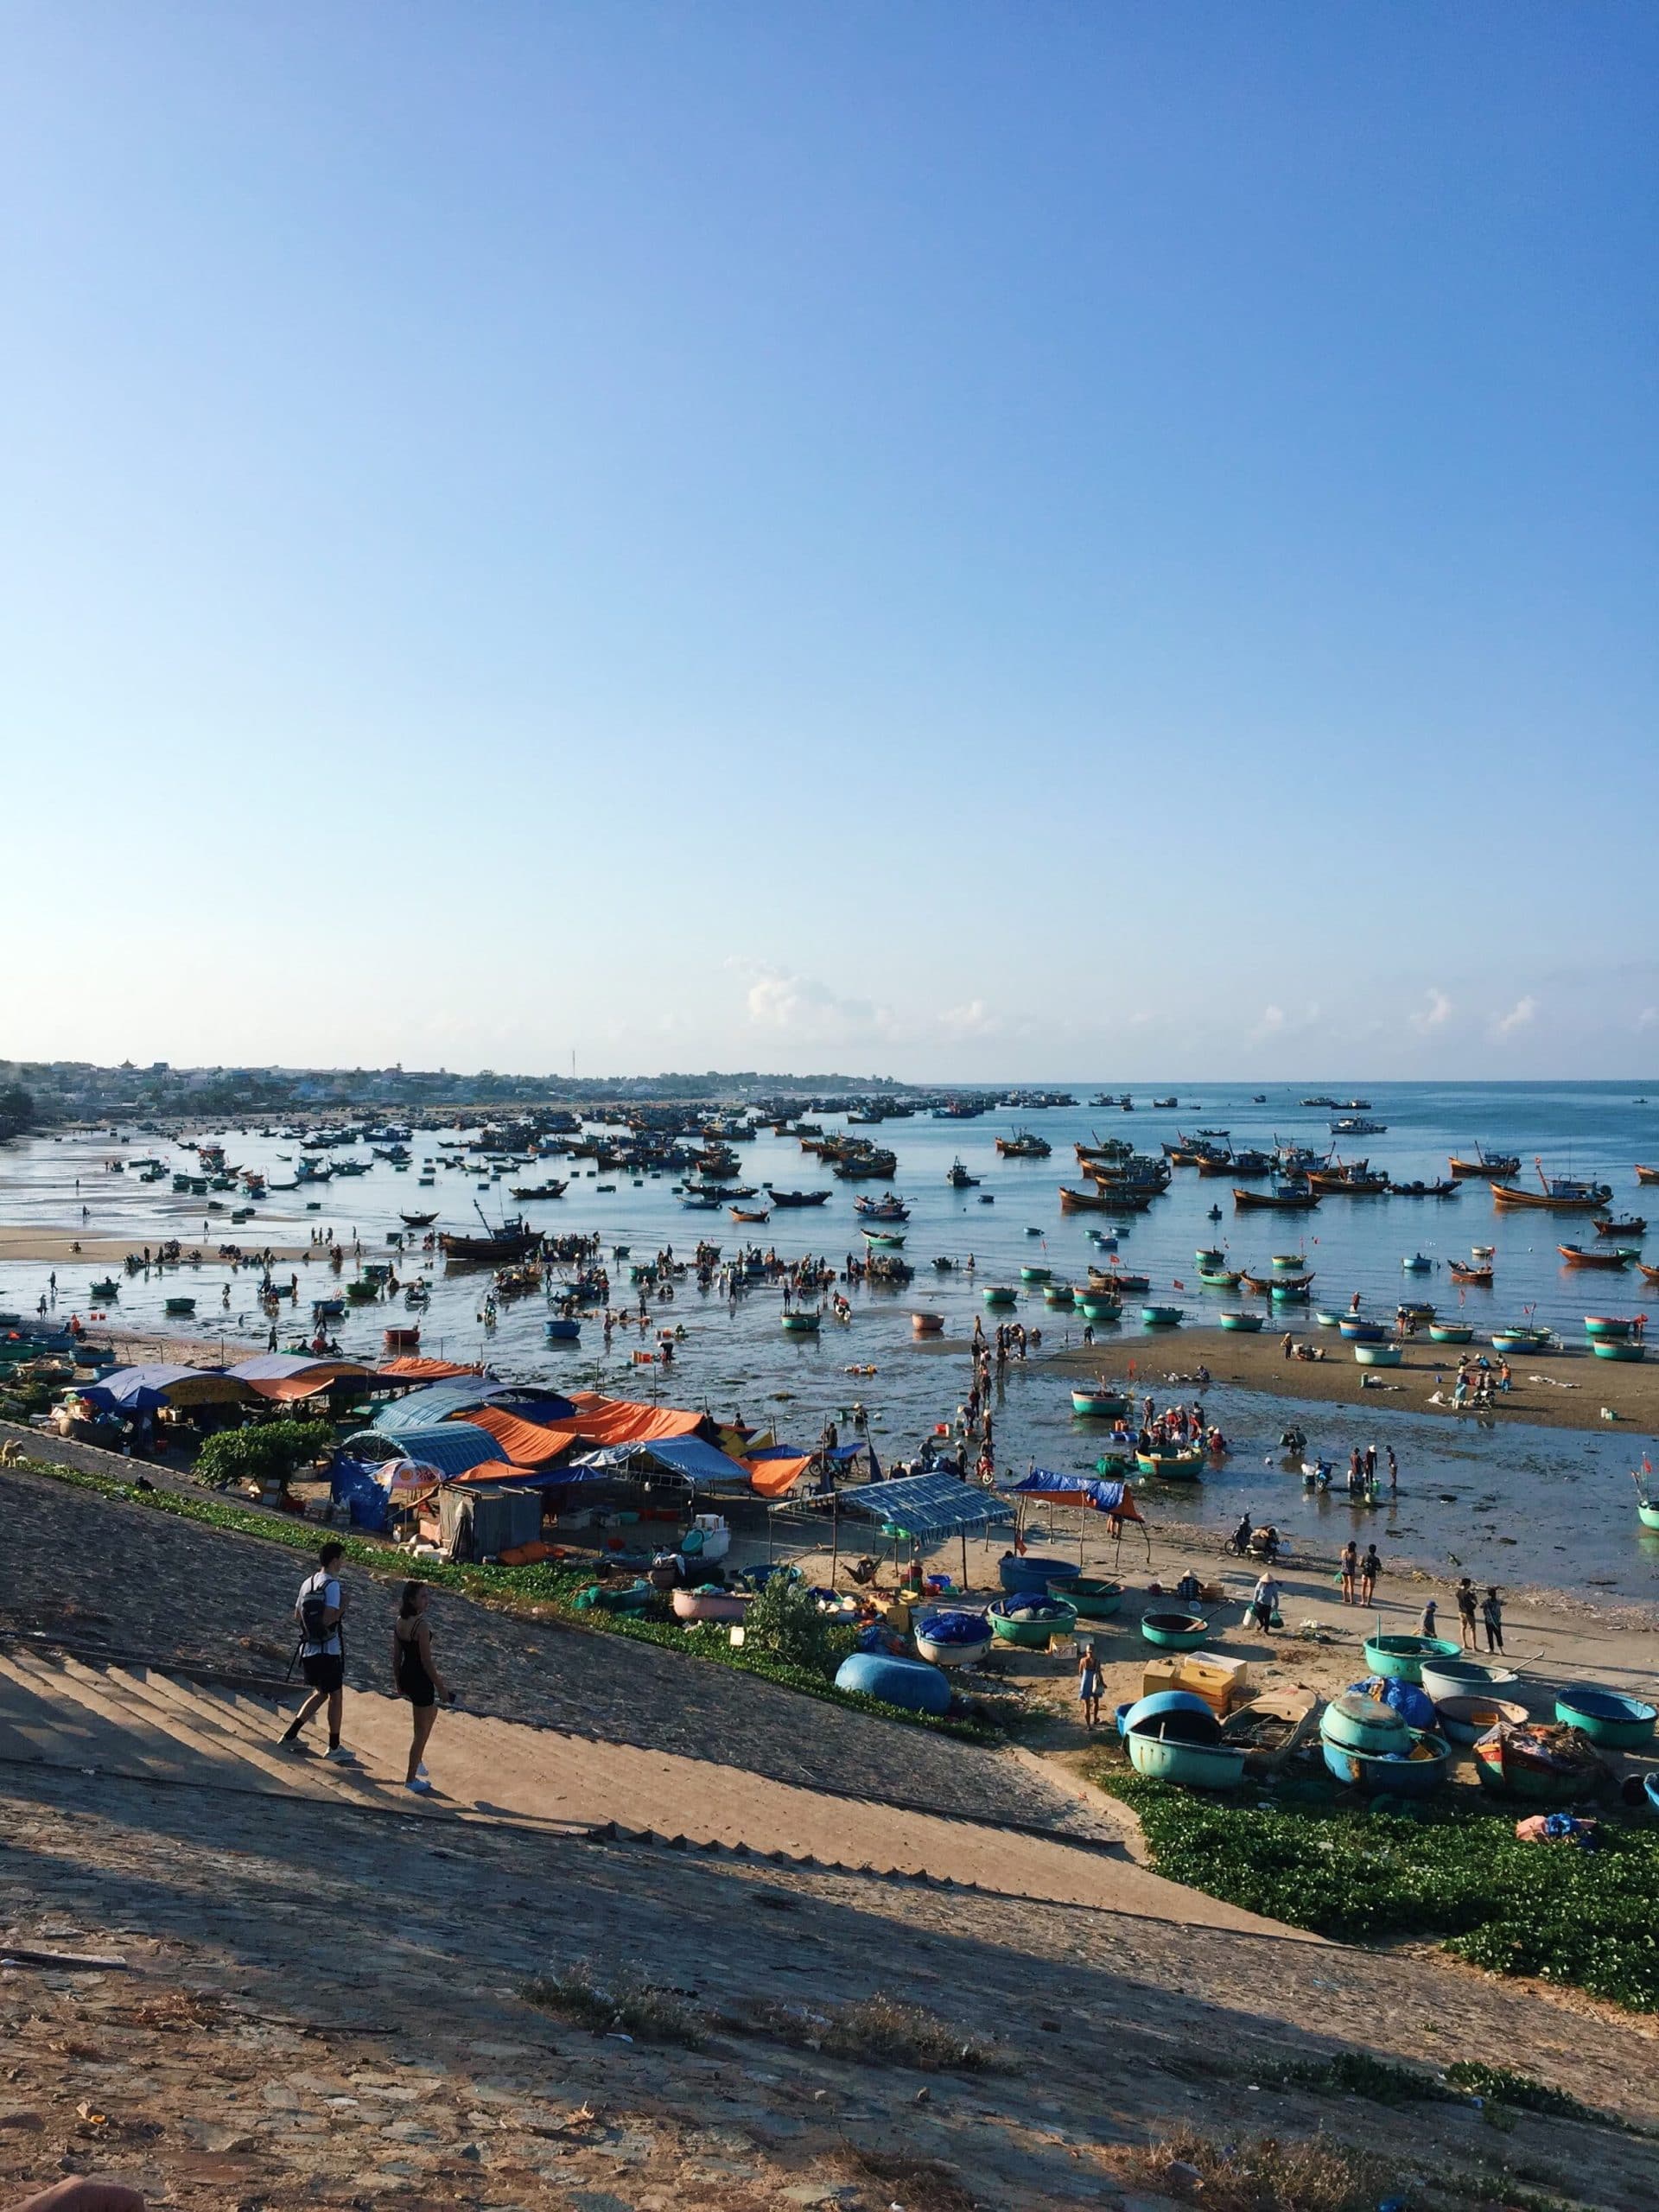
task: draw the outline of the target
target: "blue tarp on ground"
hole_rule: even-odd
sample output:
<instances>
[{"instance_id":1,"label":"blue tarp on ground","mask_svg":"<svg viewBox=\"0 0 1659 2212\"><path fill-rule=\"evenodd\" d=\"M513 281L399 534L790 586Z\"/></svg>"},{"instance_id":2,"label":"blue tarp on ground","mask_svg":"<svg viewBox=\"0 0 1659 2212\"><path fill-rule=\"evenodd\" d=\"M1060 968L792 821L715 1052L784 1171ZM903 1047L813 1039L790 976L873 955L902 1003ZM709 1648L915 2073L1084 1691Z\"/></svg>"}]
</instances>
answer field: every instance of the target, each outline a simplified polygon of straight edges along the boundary
<instances>
[{"instance_id":1,"label":"blue tarp on ground","mask_svg":"<svg viewBox=\"0 0 1659 2212\"><path fill-rule=\"evenodd\" d=\"M372 1466L365 1462L337 1458L332 1469L331 1503L348 1506L353 1525L381 1534L390 1527L389 1498Z\"/></svg>"},{"instance_id":2,"label":"blue tarp on ground","mask_svg":"<svg viewBox=\"0 0 1659 2212\"><path fill-rule=\"evenodd\" d=\"M1122 1481L1033 1468L1025 1479L1005 1487L1008 1493L1063 1498L1069 1502L1085 1502L1102 1511L1125 1518L1139 1518L1130 1485Z\"/></svg>"},{"instance_id":3,"label":"blue tarp on ground","mask_svg":"<svg viewBox=\"0 0 1659 2212\"><path fill-rule=\"evenodd\" d=\"M717 1484L748 1491L753 1487L748 1470L716 1447L693 1435L608 1446L581 1455L573 1464L582 1469L602 1472L632 1465L646 1464L680 1476L695 1487L704 1488Z\"/></svg>"},{"instance_id":4,"label":"blue tarp on ground","mask_svg":"<svg viewBox=\"0 0 1659 2212\"><path fill-rule=\"evenodd\" d=\"M931 1540L954 1534L1013 1523L1015 1516L1011 1506L996 1492L971 1486L956 1477L942 1474L921 1474L844 1490L836 1493L839 1506L881 1522L901 1528L915 1538Z\"/></svg>"}]
</instances>

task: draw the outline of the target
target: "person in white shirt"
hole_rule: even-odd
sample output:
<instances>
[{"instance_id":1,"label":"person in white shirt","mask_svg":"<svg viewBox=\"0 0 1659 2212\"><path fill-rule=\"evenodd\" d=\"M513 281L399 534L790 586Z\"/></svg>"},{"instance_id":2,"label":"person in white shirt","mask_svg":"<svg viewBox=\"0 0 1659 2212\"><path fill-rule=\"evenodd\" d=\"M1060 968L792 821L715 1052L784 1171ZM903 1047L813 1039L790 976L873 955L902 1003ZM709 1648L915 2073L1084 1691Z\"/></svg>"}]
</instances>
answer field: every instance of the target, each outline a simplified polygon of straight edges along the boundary
<instances>
[{"instance_id":1,"label":"person in white shirt","mask_svg":"<svg viewBox=\"0 0 1659 2212\"><path fill-rule=\"evenodd\" d=\"M318 1569L302 1584L294 1609L301 1633L298 1657L311 1694L280 1740L282 1746L297 1748L303 1729L317 1712L327 1706L328 1740L327 1758L339 1764L356 1764L355 1757L340 1745L344 1671L343 1618L346 1599L338 1575L344 1546L331 1539L320 1547Z\"/></svg>"}]
</instances>

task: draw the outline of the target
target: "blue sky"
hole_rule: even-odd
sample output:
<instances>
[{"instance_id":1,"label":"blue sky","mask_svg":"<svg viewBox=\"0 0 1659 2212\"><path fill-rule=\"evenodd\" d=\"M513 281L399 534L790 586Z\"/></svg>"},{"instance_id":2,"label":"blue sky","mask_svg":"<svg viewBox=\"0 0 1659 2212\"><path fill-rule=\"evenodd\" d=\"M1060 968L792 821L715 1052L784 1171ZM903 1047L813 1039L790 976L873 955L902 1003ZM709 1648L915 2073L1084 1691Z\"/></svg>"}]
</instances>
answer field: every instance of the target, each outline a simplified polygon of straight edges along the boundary
<instances>
[{"instance_id":1,"label":"blue sky","mask_svg":"<svg viewBox=\"0 0 1659 2212\"><path fill-rule=\"evenodd\" d=\"M556 1068L846 1065L932 1077L1638 1073L1659 1044L1654 618L1657 14L1641 5L1047 4L128 7L35 0L0 24L0 727L6 847L0 1052Z\"/></svg>"}]
</instances>

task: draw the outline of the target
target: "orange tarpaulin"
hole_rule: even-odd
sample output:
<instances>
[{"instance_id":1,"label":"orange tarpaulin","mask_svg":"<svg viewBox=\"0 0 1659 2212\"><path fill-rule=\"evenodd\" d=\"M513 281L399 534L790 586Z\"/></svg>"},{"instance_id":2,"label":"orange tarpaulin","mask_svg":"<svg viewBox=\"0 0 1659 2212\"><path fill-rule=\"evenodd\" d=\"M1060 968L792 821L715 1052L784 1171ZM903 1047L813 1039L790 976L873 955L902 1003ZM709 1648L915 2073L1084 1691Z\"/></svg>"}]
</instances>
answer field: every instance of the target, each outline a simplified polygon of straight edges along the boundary
<instances>
[{"instance_id":1,"label":"orange tarpaulin","mask_svg":"<svg viewBox=\"0 0 1659 2212\"><path fill-rule=\"evenodd\" d=\"M354 1367L261 1379L248 1379L247 1387L264 1399L278 1402L295 1402L326 1392L334 1382L362 1374L362 1370Z\"/></svg>"},{"instance_id":2,"label":"orange tarpaulin","mask_svg":"<svg viewBox=\"0 0 1659 2212\"><path fill-rule=\"evenodd\" d=\"M567 1427L555 1428L530 1422L502 1409L485 1406L461 1415L461 1419L486 1430L499 1443L511 1461L523 1469L543 1466L569 1447L572 1432Z\"/></svg>"},{"instance_id":3,"label":"orange tarpaulin","mask_svg":"<svg viewBox=\"0 0 1659 2212\"><path fill-rule=\"evenodd\" d=\"M705 1416L696 1412L608 1397L594 1392L569 1393L575 1414L545 1432L567 1442L580 1440L595 1446L653 1441L690 1435L703 1428Z\"/></svg>"},{"instance_id":4,"label":"orange tarpaulin","mask_svg":"<svg viewBox=\"0 0 1659 2212\"><path fill-rule=\"evenodd\" d=\"M739 1459L749 1472L755 1494L767 1498L785 1496L812 1463L812 1454L804 1454L799 1456L768 1458L758 1460Z\"/></svg>"},{"instance_id":5,"label":"orange tarpaulin","mask_svg":"<svg viewBox=\"0 0 1659 2212\"><path fill-rule=\"evenodd\" d=\"M403 1356L383 1363L377 1371L380 1377L414 1381L433 1381L483 1375L485 1371L481 1367L415 1356Z\"/></svg>"}]
</instances>

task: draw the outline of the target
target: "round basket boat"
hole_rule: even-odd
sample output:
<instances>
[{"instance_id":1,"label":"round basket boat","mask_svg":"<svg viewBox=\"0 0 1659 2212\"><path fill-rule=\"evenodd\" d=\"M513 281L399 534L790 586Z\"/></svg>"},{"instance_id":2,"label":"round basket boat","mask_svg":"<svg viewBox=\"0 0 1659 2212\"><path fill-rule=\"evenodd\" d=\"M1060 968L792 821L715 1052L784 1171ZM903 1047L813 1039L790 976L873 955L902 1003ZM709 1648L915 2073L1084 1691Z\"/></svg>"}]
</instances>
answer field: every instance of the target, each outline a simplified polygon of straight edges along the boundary
<instances>
[{"instance_id":1,"label":"round basket boat","mask_svg":"<svg viewBox=\"0 0 1659 2212\"><path fill-rule=\"evenodd\" d=\"M741 1622L753 1599L747 1595L711 1585L692 1589L675 1589L670 1600L676 1618L684 1622Z\"/></svg>"},{"instance_id":2,"label":"round basket boat","mask_svg":"<svg viewBox=\"0 0 1659 2212\"><path fill-rule=\"evenodd\" d=\"M105 1303L118 1299L120 1293L120 1285L114 1278L92 1282L90 1287L91 1296L94 1301Z\"/></svg>"},{"instance_id":3,"label":"round basket boat","mask_svg":"<svg viewBox=\"0 0 1659 2212\"><path fill-rule=\"evenodd\" d=\"M1121 1301L1114 1297L1078 1294L1076 1306L1085 1319L1092 1323L1112 1321L1121 1319Z\"/></svg>"},{"instance_id":4,"label":"round basket boat","mask_svg":"<svg viewBox=\"0 0 1659 2212\"><path fill-rule=\"evenodd\" d=\"M1520 1704L1473 1693L1435 1700L1438 1728L1452 1744L1471 1745L1499 1724L1522 1726L1530 1718L1525 1707Z\"/></svg>"},{"instance_id":5,"label":"round basket boat","mask_svg":"<svg viewBox=\"0 0 1659 2212\"><path fill-rule=\"evenodd\" d=\"M817 1334L821 1326L821 1318L817 1313L791 1312L782 1315L781 1325L784 1332L794 1334Z\"/></svg>"},{"instance_id":6,"label":"round basket boat","mask_svg":"<svg viewBox=\"0 0 1659 2212\"><path fill-rule=\"evenodd\" d=\"M982 1300L988 1306L1011 1306L1017 1302L1017 1291L1009 1286L988 1286L982 1290Z\"/></svg>"},{"instance_id":7,"label":"round basket boat","mask_svg":"<svg viewBox=\"0 0 1659 2212\"><path fill-rule=\"evenodd\" d=\"M1132 1764L1139 1774L1187 1787L1225 1789L1238 1787L1244 1777L1245 1748L1223 1744L1221 1725L1203 1700L1180 1692L1156 1694L1132 1704L1120 1717L1120 1732Z\"/></svg>"},{"instance_id":8,"label":"round basket boat","mask_svg":"<svg viewBox=\"0 0 1659 2212\"><path fill-rule=\"evenodd\" d=\"M1644 1529L1659 1531L1659 1502L1638 1501L1638 1513L1641 1524Z\"/></svg>"},{"instance_id":9,"label":"round basket boat","mask_svg":"<svg viewBox=\"0 0 1659 2212\"><path fill-rule=\"evenodd\" d=\"M590 1602L594 1609L612 1613L631 1614L643 1611L656 1593L651 1583L643 1577L624 1584L592 1586Z\"/></svg>"},{"instance_id":10,"label":"round basket boat","mask_svg":"<svg viewBox=\"0 0 1659 2212\"><path fill-rule=\"evenodd\" d=\"M1220 1248L1198 1248L1195 1253L1195 1264L1201 1270L1217 1272L1225 1269L1226 1255Z\"/></svg>"},{"instance_id":11,"label":"round basket boat","mask_svg":"<svg viewBox=\"0 0 1659 2212\"><path fill-rule=\"evenodd\" d=\"M935 1313L917 1311L910 1314L912 1331L918 1335L931 1335L942 1333L944 1326L944 1316Z\"/></svg>"},{"instance_id":12,"label":"round basket boat","mask_svg":"<svg viewBox=\"0 0 1659 2212\"><path fill-rule=\"evenodd\" d=\"M1659 1708L1641 1699L1588 1684L1573 1684L1559 1692L1554 1704L1555 1717L1561 1725L1577 1729L1599 1745L1622 1750L1641 1749L1653 1741Z\"/></svg>"},{"instance_id":13,"label":"round basket boat","mask_svg":"<svg viewBox=\"0 0 1659 2212\"><path fill-rule=\"evenodd\" d=\"M1271 1256L1270 1265L1274 1269L1291 1273L1300 1272L1306 1267L1306 1255L1303 1254L1278 1254Z\"/></svg>"},{"instance_id":14,"label":"round basket boat","mask_svg":"<svg viewBox=\"0 0 1659 2212\"><path fill-rule=\"evenodd\" d=\"M1271 1286L1269 1294L1270 1300L1274 1305L1310 1303L1311 1294L1307 1285L1293 1283L1275 1283Z\"/></svg>"},{"instance_id":15,"label":"round basket boat","mask_svg":"<svg viewBox=\"0 0 1659 2212\"><path fill-rule=\"evenodd\" d=\"M1452 1324L1436 1321L1430 1324L1429 1333L1432 1341L1438 1344L1468 1344L1473 1340L1474 1331L1471 1324Z\"/></svg>"},{"instance_id":16,"label":"round basket boat","mask_svg":"<svg viewBox=\"0 0 1659 2212\"><path fill-rule=\"evenodd\" d=\"M999 1560L999 1576L1004 1593L1044 1593L1058 1588L1064 1595L1066 1587L1081 1575L1079 1566L1058 1557L1007 1553Z\"/></svg>"},{"instance_id":17,"label":"round basket boat","mask_svg":"<svg viewBox=\"0 0 1659 2212\"><path fill-rule=\"evenodd\" d=\"M550 1342L562 1342L580 1341L580 1322L574 1318L556 1316L550 1316L543 1321L544 1338Z\"/></svg>"},{"instance_id":18,"label":"round basket boat","mask_svg":"<svg viewBox=\"0 0 1659 2212\"><path fill-rule=\"evenodd\" d=\"M1076 1295L1074 1287L1068 1284L1049 1283L1044 1290L1045 1303L1051 1307L1064 1310L1073 1306Z\"/></svg>"},{"instance_id":19,"label":"round basket boat","mask_svg":"<svg viewBox=\"0 0 1659 2212\"><path fill-rule=\"evenodd\" d=\"M941 1669L954 1669L975 1664L993 1646L994 1634L983 1614L954 1611L940 1611L924 1614L912 1624L917 1652L922 1659Z\"/></svg>"},{"instance_id":20,"label":"round basket boat","mask_svg":"<svg viewBox=\"0 0 1659 2212\"><path fill-rule=\"evenodd\" d=\"M1586 1334L1593 1338L1606 1340L1621 1340L1630 1337L1634 1325L1630 1319L1601 1315L1588 1315L1583 1318Z\"/></svg>"},{"instance_id":21,"label":"round basket boat","mask_svg":"<svg viewBox=\"0 0 1659 2212\"><path fill-rule=\"evenodd\" d=\"M1339 1329L1344 1315L1341 1311L1328 1309L1315 1309L1314 1319L1317 1326L1327 1329Z\"/></svg>"},{"instance_id":22,"label":"round basket boat","mask_svg":"<svg viewBox=\"0 0 1659 2212\"><path fill-rule=\"evenodd\" d=\"M1197 1650L1210 1635L1208 1620L1186 1611L1160 1611L1145 1613L1140 1624L1143 1640L1158 1647L1179 1650Z\"/></svg>"},{"instance_id":23,"label":"round basket boat","mask_svg":"<svg viewBox=\"0 0 1659 2212\"><path fill-rule=\"evenodd\" d=\"M1033 1592L1017 1591L992 1600L986 1611L995 1637L1000 1641L1024 1649L1046 1650L1052 1637L1068 1635L1075 1629L1078 1615L1069 1603Z\"/></svg>"},{"instance_id":24,"label":"round basket boat","mask_svg":"<svg viewBox=\"0 0 1659 2212\"><path fill-rule=\"evenodd\" d=\"M1183 1318L1183 1308L1162 1305L1146 1305L1140 1309L1142 1324L1148 1326L1168 1327L1178 1325Z\"/></svg>"},{"instance_id":25,"label":"round basket boat","mask_svg":"<svg viewBox=\"0 0 1659 2212\"><path fill-rule=\"evenodd\" d=\"M188 1316L194 1313L197 1301L194 1296L172 1296L164 1300L164 1313L170 1316Z\"/></svg>"},{"instance_id":26,"label":"round basket boat","mask_svg":"<svg viewBox=\"0 0 1659 2212\"><path fill-rule=\"evenodd\" d=\"M1485 1789L1537 1803L1563 1805L1592 1796L1605 1779L1606 1770L1593 1744L1578 1730L1535 1723L1514 1726L1501 1722L1478 1738L1472 1748L1478 1780Z\"/></svg>"},{"instance_id":27,"label":"round basket boat","mask_svg":"<svg viewBox=\"0 0 1659 2212\"><path fill-rule=\"evenodd\" d=\"M1072 1411L1076 1415L1110 1418L1126 1412L1129 1402L1126 1393L1110 1389L1093 1389L1074 1386L1071 1392Z\"/></svg>"},{"instance_id":28,"label":"round basket boat","mask_svg":"<svg viewBox=\"0 0 1659 2212\"><path fill-rule=\"evenodd\" d=\"M940 1715L949 1711L952 1695L949 1681L938 1668L923 1662L877 1653L853 1652L842 1663L834 1680L837 1690L863 1694L904 1709Z\"/></svg>"},{"instance_id":29,"label":"round basket boat","mask_svg":"<svg viewBox=\"0 0 1659 2212\"><path fill-rule=\"evenodd\" d=\"M1488 1667L1476 1660L1457 1657L1425 1660L1421 1666L1421 1686L1437 1706L1446 1699L1464 1695L1488 1695L1511 1688L1519 1678L1515 1669Z\"/></svg>"},{"instance_id":30,"label":"round basket boat","mask_svg":"<svg viewBox=\"0 0 1659 2212\"><path fill-rule=\"evenodd\" d=\"M1645 1357L1645 1344L1633 1339L1617 1339L1592 1338L1590 1343L1592 1352L1599 1359L1630 1363L1641 1363Z\"/></svg>"},{"instance_id":31,"label":"round basket boat","mask_svg":"<svg viewBox=\"0 0 1659 2212\"><path fill-rule=\"evenodd\" d=\"M1386 1343L1355 1343L1353 1349L1355 1362L1363 1366L1378 1368L1397 1368L1402 1364L1403 1354L1401 1345Z\"/></svg>"},{"instance_id":32,"label":"round basket boat","mask_svg":"<svg viewBox=\"0 0 1659 2212\"><path fill-rule=\"evenodd\" d=\"M1417 1797L1429 1795L1445 1781L1452 1760L1452 1749L1444 1736L1432 1732L1406 1731L1409 1749L1377 1755L1349 1749L1325 1738L1323 1747L1326 1767L1336 1779L1368 1793Z\"/></svg>"},{"instance_id":33,"label":"round basket boat","mask_svg":"<svg viewBox=\"0 0 1659 2212\"><path fill-rule=\"evenodd\" d=\"M1265 1317L1259 1313L1249 1313L1239 1311L1223 1311L1219 1316L1219 1325L1224 1331L1236 1332L1258 1332L1264 1327Z\"/></svg>"},{"instance_id":34,"label":"round basket boat","mask_svg":"<svg viewBox=\"0 0 1659 2212\"><path fill-rule=\"evenodd\" d=\"M1065 1586L1065 1600L1074 1607L1081 1624L1103 1621L1116 1614L1120 1607L1123 1592L1122 1585L1108 1580L1079 1577Z\"/></svg>"},{"instance_id":35,"label":"round basket boat","mask_svg":"<svg viewBox=\"0 0 1659 2212\"><path fill-rule=\"evenodd\" d=\"M1345 1315L1338 1318L1338 1327L1344 1340L1357 1344L1377 1343L1385 1340L1386 1332L1381 1322L1357 1316Z\"/></svg>"},{"instance_id":36,"label":"round basket boat","mask_svg":"<svg viewBox=\"0 0 1659 2212\"><path fill-rule=\"evenodd\" d=\"M1362 1692L1351 1691L1329 1702L1320 1719L1323 1739L1341 1748L1376 1755L1404 1751L1409 1724L1390 1706Z\"/></svg>"},{"instance_id":37,"label":"round basket boat","mask_svg":"<svg viewBox=\"0 0 1659 2212\"><path fill-rule=\"evenodd\" d=\"M1201 1478L1205 1455L1201 1448L1194 1447L1178 1452L1151 1453L1135 1452L1135 1464L1141 1476L1178 1481L1193 1481Z\"/></svg>"},{"instance_id":38,"label":"round basket boat","mask_svg":"<svg viewBox=\"0 0 1659 2212\"><path fill-rule=\"evenodd\" d=\"M1406 1634L1375 1636L1363 1646L1365 1663L1371 1674L1421 1682L1423 1662L1459 1657L1460 1645L1447 1639Z\"/></svg>"},{"instance_id":39,"label":"round basket boat","mask_svg":"<svg viewBox=\"0 0 1659 2212\"><path fill-rule=\"evenodd\" d=\"M1046 1284L1052 1279L1052 1271L1051 1268L1042 1265L1026 1265L1020 1268L1021 1281L1033 1284Z\"/></svg>"}]
</instances>

